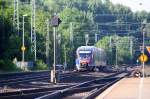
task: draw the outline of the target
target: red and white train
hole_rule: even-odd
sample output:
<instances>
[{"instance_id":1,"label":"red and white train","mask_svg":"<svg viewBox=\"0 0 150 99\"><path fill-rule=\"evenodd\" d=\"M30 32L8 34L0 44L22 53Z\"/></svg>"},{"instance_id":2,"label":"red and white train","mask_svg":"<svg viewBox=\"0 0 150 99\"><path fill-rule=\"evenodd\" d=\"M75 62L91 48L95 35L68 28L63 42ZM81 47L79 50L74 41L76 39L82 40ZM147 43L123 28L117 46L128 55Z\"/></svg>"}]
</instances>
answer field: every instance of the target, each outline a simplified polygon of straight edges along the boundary
<instances>
[{"instance_id":1,"label":"red and white train","mask_svg":"<svg viewBox=\"0 0 150 99\"><path fill-rule=\"evenodd\" d=\"M76 60L76 68L78 71L85 70L99 70L102 68L100 67L106 66L106 53L104 49L95 47L96 46L80 46L82 47L78 47L76 51L76 57L77 55Z\"/></svg>"}]
</instances>

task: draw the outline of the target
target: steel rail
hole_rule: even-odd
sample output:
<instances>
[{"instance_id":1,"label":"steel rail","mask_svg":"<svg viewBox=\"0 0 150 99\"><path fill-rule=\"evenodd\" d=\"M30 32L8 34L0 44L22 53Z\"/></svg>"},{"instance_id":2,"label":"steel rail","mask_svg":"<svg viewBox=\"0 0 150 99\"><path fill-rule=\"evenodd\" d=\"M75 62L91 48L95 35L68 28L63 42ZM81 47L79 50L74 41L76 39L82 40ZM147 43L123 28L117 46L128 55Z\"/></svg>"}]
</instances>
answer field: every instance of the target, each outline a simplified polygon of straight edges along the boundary
<instances>
[{"instance_id":1,"label":"steel rail","mask_svg":"<svg viewBox=\"0 0 150 99\"><path fill-rule=\"evenodd\" d=\"M97 84L100 86L97 88L102 87L102 84L106 84L112 80L113 81L117 79L119 77L112 77L120 74L123 72L119 72L117 73L116 73L112 75L101 78L96 79L89 81L84 82L74 86L61 90L59 90L55 92L49 94L39 97L35 98L38 99L60 99L76 93L77 91L77 93L81 92L90 91L96 88L95 86L94 88L95 84Z\"/></svg>"}]
</instances>

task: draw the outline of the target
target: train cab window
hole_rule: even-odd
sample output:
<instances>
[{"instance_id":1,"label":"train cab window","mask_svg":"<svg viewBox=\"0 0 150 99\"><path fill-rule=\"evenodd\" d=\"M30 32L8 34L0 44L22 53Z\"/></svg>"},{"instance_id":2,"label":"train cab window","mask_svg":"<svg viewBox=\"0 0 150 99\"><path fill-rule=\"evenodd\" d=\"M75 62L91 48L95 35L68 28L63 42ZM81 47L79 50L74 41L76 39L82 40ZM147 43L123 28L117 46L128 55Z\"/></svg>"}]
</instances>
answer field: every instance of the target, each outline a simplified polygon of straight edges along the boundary
<instances>
[{"instance_id":1,"label":"train cab window","mask_svg":"<svg viewBox=\"0 0 150 99\"><path fill-rule=\"evenodd\" d=\"M91 55L92 54L91 51L80 51L79 54L80 57L83 58L89 58Z\"/></svg>"},{"instance_id":2,"label":"train cab window","mask_svg":"<svg viewBox=\"0 0 150 99\"><path fill-rule=\"evenodd\" d=\"M89 54L85 53L83 53L81 54L80 52L80 57L83 58L88 58L92 55L88 53Z\"/></svg>"}]
</instances>

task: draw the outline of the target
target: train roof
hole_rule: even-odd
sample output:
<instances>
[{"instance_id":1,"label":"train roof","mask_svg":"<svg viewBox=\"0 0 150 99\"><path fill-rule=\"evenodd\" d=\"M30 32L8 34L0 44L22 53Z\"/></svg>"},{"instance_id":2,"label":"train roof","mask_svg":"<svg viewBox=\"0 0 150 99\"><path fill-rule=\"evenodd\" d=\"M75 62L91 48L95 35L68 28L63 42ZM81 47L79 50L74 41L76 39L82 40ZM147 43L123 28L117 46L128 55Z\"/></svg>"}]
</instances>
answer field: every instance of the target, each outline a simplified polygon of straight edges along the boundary
<instances>
[{"instance_id":1,"label":"train roof","mask_svg":"<svg viewBox=\"0 0 150 99\"><path fill-rule=\"evenodd\" d=\"M79 50L95 50L93 49L104 50L102 48L98 48L94 46L81 46L77 48L77 52Z\"/></svg>"}]
</instances>

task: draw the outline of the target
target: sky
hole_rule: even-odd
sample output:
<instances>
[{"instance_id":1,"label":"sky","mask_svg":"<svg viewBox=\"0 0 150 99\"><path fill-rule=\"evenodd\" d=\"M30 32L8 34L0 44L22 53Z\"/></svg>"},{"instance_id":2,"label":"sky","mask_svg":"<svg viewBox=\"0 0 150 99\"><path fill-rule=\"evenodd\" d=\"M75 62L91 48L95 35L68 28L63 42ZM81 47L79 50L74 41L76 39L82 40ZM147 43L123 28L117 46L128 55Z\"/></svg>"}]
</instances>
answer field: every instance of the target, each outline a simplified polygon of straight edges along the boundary
<instances>
[{"instance_id":1,"label":"sky","mask_svg":"<svg viewBox=\"0 0 150 99\"><path fill-rule=\"evenodd\" d=\"M137 11L141 11L144 10L148 12L150 12L150 0L109 0L113 3L116 4L120 4L130 7L133 12ZM140 4L141 4L141 5L140 6Z\"/></svg>"}]
</instances>

